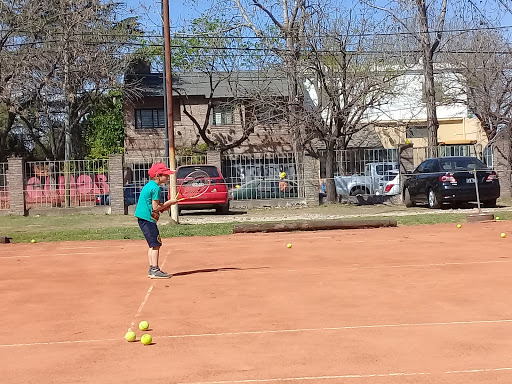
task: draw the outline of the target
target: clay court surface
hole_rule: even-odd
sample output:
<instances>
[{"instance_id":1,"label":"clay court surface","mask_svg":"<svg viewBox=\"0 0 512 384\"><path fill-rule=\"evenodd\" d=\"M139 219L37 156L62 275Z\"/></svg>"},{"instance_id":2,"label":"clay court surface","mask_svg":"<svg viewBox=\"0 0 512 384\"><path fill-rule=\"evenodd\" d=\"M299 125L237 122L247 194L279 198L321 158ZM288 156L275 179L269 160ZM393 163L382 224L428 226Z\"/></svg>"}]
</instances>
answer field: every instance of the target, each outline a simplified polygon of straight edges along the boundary
<instances>
[{"instance_id":1,"label":"clay court surface","mask_svg":"<svg viewBox=\"0 0 512 384\"><path fill-rule=\"evenodd\" d=\"M155 383L189 384L270 383L362 383L367 384L404 383L512 383L512 235L509 222L466 224L459 230L454 224L360 230L240 235L206 238L165 238L161 260L162 270L177 274L169 280L148 280L145 241L102 241L0 245L0 381L7 384L22 383ZM128 343L123 338L126 331L141 320L148 320L154 344ZM500 238L500 232L507 232L508 238ZM137 330L138 340L144 332Z\"/></svg>"}]
</instances>

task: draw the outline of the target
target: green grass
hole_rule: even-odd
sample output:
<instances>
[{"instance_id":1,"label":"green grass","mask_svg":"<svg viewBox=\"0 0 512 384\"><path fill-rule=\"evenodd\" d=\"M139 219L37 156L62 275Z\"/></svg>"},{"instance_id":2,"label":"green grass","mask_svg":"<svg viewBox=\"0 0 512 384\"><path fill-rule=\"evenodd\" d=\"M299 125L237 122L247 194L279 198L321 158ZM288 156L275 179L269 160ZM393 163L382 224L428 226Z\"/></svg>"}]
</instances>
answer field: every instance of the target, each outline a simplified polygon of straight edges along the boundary
<instances>
[{"instance_id":1,"label":"green grass","mask_svg":"<svg viewBox=\"0 0 512 384\"><path fill-rule=\"evenodd\" d=\"M102 215L71 215L59 217L44 216L38 217L22 217L10 216L0 217L0 236L8 236L13 238L13 242L19 243L24 242L29 242L33 239L40 242L83 240L135 239L143 239L143 236L134 218L130 216ZM219 224L203 224L159 225L161 237L198 236L210 236L223 235L232 233L233 223L223 223Z\"/></svg>"},{"instance_id":2,"label":"green grass","mask_svg":"<svg viewBox=\"0 0 512 384\"><path fill-rule=\"evenodd\" d=\"M130 216L102 215L71 215L59 217L55 216L28 217L6 216L0 217L0 236L10 236L15 243L30 242L33 238L38 242L44 242L82 240L137 239L143 239L142 234L134 218ZM161 223L159 226L162 237L201 236L214 236L232 234L234 223L185 224L175 225ZM424 225L442 223L465 223L468 212L464 213L445 213L405 215L367 216L355 218L349 220L382 219L396 219L399 225ZM512 212L503 211L498 213L501 220L512 220Z\"/></svg>"}]
</instances>

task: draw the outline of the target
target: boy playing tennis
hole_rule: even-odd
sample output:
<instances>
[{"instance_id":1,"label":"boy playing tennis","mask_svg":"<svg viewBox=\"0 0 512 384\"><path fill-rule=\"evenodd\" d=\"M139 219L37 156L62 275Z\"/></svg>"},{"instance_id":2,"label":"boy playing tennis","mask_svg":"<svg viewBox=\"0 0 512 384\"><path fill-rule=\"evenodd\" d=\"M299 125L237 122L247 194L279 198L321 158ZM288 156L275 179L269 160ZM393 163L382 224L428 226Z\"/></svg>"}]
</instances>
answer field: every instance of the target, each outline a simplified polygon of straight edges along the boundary
<instances>
[{"instance_id":1,"label":"boy playing tennis","mask_svg":"<svg viewBox=\"0 0 512 384\"><path fill-rule=\"evenodd\" d=\"M139 226L144 235L149 247L148 254L149 263L148 278L170 278L170 275L160 270L158 262L159 258L159 251L162 244L157 224L159 218L160 212L167 210L172 205L177 203L175 199L170 199L160 204L160 198L161 190L160 185L168 184L169 176L175 172L170 170L162 163L155 163L148 171L151 180L142 188L137 204L135 212L135 217L137 217Z\"/></svg>"}]
</instances>

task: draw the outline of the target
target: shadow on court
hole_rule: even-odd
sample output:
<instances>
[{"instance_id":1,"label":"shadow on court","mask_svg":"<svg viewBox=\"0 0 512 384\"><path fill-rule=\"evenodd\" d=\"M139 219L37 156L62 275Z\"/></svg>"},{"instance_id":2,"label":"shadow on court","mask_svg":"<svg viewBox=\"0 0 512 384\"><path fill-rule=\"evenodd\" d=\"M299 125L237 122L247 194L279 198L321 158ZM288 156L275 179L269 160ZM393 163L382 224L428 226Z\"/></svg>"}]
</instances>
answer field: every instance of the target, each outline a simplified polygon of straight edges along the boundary
<instances>
[{"instance_id":1,"label":"shadow on court","mask_svg":"<svg viewBox=\"0 0 512 384\"><path fill-rule=\"evenodd\" d=\"M228 267L224 267L222 268L212 268L196 270L173 273L172 276L183 276L200 273L224 272L227 271L243 271L248 270L267 269L271 267L262 267L246 268Z\"/></svg>"}]
</instances>

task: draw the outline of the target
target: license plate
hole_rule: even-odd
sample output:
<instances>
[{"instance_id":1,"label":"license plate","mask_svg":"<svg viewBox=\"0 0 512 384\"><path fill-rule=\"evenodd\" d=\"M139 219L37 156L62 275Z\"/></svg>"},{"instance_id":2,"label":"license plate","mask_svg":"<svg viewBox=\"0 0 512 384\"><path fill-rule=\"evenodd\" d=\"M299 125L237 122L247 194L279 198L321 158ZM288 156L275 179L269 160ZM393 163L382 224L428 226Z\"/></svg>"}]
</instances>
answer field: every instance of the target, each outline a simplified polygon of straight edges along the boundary
<instances>
[{"instance_id":1,"label":"license plate","mask_svg":"<svg viewBox=\"0 0 512 384\"><path fill-rule=\"evenodd\" d=\"M467 178L466 181L466 183L475 183L475 179L473 178Z\"/></svg>"}]
</instances>

